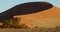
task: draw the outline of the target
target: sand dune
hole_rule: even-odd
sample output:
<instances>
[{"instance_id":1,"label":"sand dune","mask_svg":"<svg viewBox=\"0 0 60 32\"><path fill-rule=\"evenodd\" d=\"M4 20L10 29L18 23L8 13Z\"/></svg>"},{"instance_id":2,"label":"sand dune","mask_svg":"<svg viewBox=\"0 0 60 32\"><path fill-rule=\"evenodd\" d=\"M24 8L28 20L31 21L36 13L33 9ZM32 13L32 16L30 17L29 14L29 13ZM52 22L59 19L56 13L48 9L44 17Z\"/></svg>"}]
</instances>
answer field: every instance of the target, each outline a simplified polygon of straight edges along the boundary
<instances>
[{"instance_id":1,"label":"sand dune","mask_svg":"<svg viewBox=\"0 0 60 32\"><path fill-rule=\"evenodd\" d=\"M42 27L49 27L60 26L59 22L60 24L60 9L54 6L55 7L53 7L50 9L44 11L31 14L25 15L18 16L20 15L14 16L16 17L20 17L21 19L21 23L23 23L31 27L37 26Z\"/></svg>"},{"instance_id":2,"label":"sand dune","mask_svg":"<svg viewBox=\"0 0 60 32\"><path fill-rule=\"evenodd\" d=\"M30 27L38 26L39 27L49 27L60 26L59 22L60 24L60 9L49 3L45 2L30 2L28 3L21 4L14 6L16 7L12 7L12 8L7 10L7 11L1 13L0 16L0 21L9 20L9 19L13 19L13 16L15 18L16 17L21 18L21 21L20 22L25 24Z\"/></svg>"}]
</instances>

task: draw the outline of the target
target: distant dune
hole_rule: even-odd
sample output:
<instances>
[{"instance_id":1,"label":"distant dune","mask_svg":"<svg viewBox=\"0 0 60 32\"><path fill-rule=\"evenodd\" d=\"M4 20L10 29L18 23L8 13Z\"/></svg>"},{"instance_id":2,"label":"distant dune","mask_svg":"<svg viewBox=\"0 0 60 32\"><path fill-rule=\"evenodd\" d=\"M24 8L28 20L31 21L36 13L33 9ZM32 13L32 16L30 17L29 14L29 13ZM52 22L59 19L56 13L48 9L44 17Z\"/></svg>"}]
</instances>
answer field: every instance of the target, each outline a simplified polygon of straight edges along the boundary
<instances>
[{"instance_id":1,"label":"distant dune","mask_svg":"<svg viewBox=\"0 0 60 32\"><path fill-rule=\"evenodd\" d=\"M60 26L60 9L54 6L52 8L44 11L31 14L27 15L15 16L16 17L20 17L21 19L21 23L25 23L27 25L32 27L36 26L41 27L51 27Z\"/></svg>"},{"instance_id":2,"label":"distant dune","mask_svg":"<svg viewBox=\"0 0 60 32\"><path fill-rule=\"evenodd\" d=\"M15 17L21 18L21 23L23 23L30 27L38 26L39 27L51 27L60 26L60 9L51 4L47 2L28 2L30 3L26 3L18 5L10 9L9 9L6 11L0 14L0 21L7 20L13 18L17 18Z\"/></svg>"}]
</instances>

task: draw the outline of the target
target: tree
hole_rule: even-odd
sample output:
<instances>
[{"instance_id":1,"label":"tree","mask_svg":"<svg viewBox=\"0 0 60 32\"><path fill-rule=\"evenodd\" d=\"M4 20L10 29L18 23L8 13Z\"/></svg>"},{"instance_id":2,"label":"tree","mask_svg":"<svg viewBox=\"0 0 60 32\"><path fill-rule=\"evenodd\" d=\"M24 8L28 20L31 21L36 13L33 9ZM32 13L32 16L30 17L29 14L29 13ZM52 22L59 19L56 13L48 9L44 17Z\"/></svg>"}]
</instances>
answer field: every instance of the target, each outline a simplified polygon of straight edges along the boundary
<instances>
[{"instance_id":1,"label":"tree","mask_svg":"<svg viewBox=\"0 0 60 32\"><path fill-rule=\"evenodd\" d=\"M12 18L14 19L4 20L3 28L26 28L28 27L24 24L20 24L19 26L19 23L21 19L22 18Z\"/></svg>"},{"instance_id":2,"label":"tree","mask_svg":"<svg viewBox=\"0 0 60 32\"><path fill-rule=\"evenodd\" d=\"M18 25L18 24L20 20L21 19L16 18L12 18L14 19L4 20L3 25L2 27L5 28L12 28Z\"/></svg>"}]
</instances>

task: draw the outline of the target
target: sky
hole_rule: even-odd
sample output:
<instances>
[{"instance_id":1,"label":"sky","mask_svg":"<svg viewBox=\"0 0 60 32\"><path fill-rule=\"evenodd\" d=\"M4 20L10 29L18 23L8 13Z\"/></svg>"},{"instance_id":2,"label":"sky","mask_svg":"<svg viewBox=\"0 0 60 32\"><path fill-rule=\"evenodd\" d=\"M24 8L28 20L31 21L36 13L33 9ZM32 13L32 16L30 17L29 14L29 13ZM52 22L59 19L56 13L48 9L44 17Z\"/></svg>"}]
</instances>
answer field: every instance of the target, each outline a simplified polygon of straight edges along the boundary
<instances>
[{"instance_id":1,"label":"sky","mask_svg":"<svg viewBox=\"0 0 60 32\"><path fill-rule=\"evenodd\" d=\"M28 2L31 2L42 1L48 2L54 5L59 8L60 8L60 0L0 0L0 13L1 13L15 6L16 5Z\"/></svg>"}]
</instances>

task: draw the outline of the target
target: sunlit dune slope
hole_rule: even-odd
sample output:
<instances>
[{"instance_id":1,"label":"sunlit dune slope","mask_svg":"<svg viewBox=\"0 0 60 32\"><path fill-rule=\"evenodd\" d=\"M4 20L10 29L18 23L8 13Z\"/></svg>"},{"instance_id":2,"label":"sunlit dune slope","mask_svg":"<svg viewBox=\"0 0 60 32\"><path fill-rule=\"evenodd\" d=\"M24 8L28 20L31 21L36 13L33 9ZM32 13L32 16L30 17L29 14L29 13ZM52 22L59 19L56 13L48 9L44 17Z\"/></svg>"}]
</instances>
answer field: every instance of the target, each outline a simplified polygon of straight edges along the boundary
<instances>
[{"instance_id":1,"label":"sunlit dune slope","mask_svg":"<svg viewBox=\"0 0 60 32\"><path fill-rule=\"evenodd\" d=\"M44 10L44 11L31 14L23 15L18 15L13 17L16 17L21 18L21 23L23 23L30 27L38 26L39 27L51 27L60 26L60 9L54 6L53 7L47 10Z\"/></svg>"}]
</instances>

